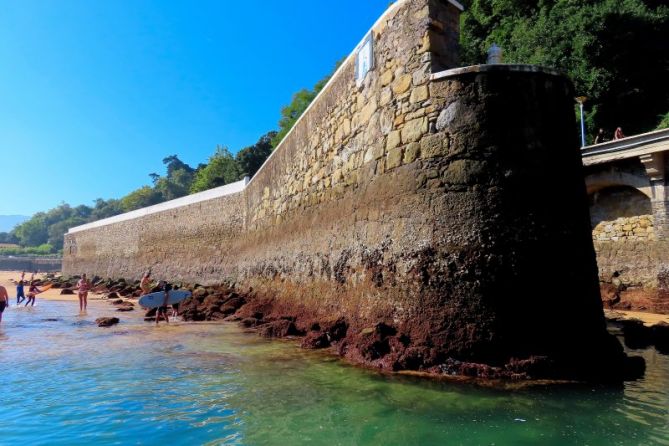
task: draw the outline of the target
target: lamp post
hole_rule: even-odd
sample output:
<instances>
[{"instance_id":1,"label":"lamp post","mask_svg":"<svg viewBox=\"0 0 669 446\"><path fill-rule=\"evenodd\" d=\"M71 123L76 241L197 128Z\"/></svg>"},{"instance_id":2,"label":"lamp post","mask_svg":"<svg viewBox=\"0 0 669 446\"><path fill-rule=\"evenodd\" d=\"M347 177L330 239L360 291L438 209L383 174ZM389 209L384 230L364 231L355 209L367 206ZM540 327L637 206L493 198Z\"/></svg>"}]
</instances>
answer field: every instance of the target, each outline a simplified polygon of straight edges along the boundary
<instances>
[{"instance_id":1,"label":"lamp post","mask_svg":"<svg viewBox=\"0 0 669 446\"><path fill-rule=\"evenodd\" d=\"M585 147L585 133L584 116L584 112L583 108L584 104L588 97L584 96L580 96L575 98L576 102L579 104L580 110L581 135L581 139L582 147Z\"/></svg>"}]
</instances>

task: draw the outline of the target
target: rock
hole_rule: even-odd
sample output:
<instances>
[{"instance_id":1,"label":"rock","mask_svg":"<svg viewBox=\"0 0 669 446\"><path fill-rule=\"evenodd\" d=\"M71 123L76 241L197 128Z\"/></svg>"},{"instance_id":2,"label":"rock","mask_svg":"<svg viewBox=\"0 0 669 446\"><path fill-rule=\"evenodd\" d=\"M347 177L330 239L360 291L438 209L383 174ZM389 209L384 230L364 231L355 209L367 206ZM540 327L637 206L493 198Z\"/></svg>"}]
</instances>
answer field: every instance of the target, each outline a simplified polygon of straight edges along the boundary
<instances>
[{"instance_id":1,"label":"rock","mask_svg":"<svg viewBox=\"0 0 669 446\"><path fill-rule=\"evenodd\" d=\"M390 341L390 337L396 335L396 330L392 327L380 322L371 330L367 329L362 331L358 345L361 355L368 360L375 360L381 358L391 352Z\"/></svg>"},{"instance_id":2,"label":"rock","mask_svg":"<svg viewBox=\"0 0 669 446\"><path fill-rule=\"evenodd\" d=\"M391 87L394 93L397 95L404 93L409 90L412 82L412 75L408 74L405 74L396 79L392 84Z\"/></svg>"},{"instance_id":3,"label":"rock","mask_svg":"<svg viewBox=\"0 0 669 446\"><path fill-rule=\"evenodd\" d=\"M653 342L656 349L661 353L665 354L669 354L669 324L663 321L656 324L651 327Z\"/></svg>"},{"instance_id":4,"label":"rock","mask_svg":"<svg viewBox=\"0 0 669 446\"><path fill-rule=\"evenodd\" d=\"M71 289L69 288L65 288L60 291L60 295L73 295L74 293L75 292Z\"/></svg>"},{"instance_id":5,"label":"rock","mask_svg":"<svg viewBox=\"0 0 669 446\"><path fill-rule=\"evenodd\" d=\"M437 120L436 126L437 130L442 131L448 128L454 120L459 110L459 102L456 101L452 103L446 108L441 111Z\"/></svg>"},{"instance_id":6,"label":"rock","mask_svg":"<svg viewBox=\"0 0 669 446\"><path fill-rule=\"evenodd\" d=\"M303 340L301 344L301 348L314 349L320 349L329 347L331 345L329 337L326 333L315 331L311 331Z\"/></svg>"},{"instance_id":7,"label":"rock","mask_svg":"<svg viewBox=\"0 0 669 446\"><path fill-rule=\"evenodd\" d=\"M243 318L245 319L241 320L241 324L245 327L254 327L258 325L259 324L259 320L258 319L253 317L248 317L250 318Z\"/></svg>"},{"instance_id":8,"label":"rock","mask_svg":"<svg viewBox=\"0 0 669 446\"><path fill-rule=\"evenodd\" d=\"M642 321L635 319L621 321L622 325L622 330L624 337L624 341L626 346L633 349L645 348L651 345L653 341L653 331L648 327L646 327Z\"/></svg>"},{"instance_id":9,"label":"rock","mask_svg":"<svg viewBox=\"0 0 669 446\"><path fill-rule=\"evenodd\" d=\"M130 306L122 306L116 309L117 312L125 312L134 311L134 307Z\"/></svg>"},{"instance_id":10,"label":"rock","mask_svg":"<svg viewBox=\"0 0 669 446\"><path fill-rule=\"evenodd\" d=\"M115 292L111 292L105 297L108 299L115 299L119 297L119 295Z\"/></svg>"},{"instance_id":11,"label":"rock","mask_svg":"<svg viewBox=\"0 0 669 446\"><path fill-rule=\"evenodd\" d=\"M152 308L154 309L149 309L145 314L145 318L150 318L153 317L154 319L157 311L157 308Z\"/></svg>"},{"instance_id":12,"label":"rock","mask_svg":"<svg viewBox=\"0 0 669 446\"><path fill-rule=\"evenodd\" d=\"M110 304L115 305L120 305L124 303L125 302L121 299L118 299L111 301Z\"/></svg>"},{"instance_id":13,"label":"rock","mask_svg":"<svg viewBox=\"0 0 669 446\"><path fill-rule=\"evenodd\" d=\"M99 318L95 321L99 327L109 327L113 325L117 324L121 321L118 318L114 317L101 317L103 318Z\"/></svg>"},{"instance_id":14,"label":"rock","mask_svg":"<svg viewBox=\"0 0 669 446\"><path fill-rule=\"evenodd\" d=\"M294 322L285 319L281 319L264 325L260 329L260 333L263 337L274 338L278 338L285 337L291 335L298 335L299 333L296 328Z\"/></svg>"},{"instance_id":15,"label":"rock","mask_svg":"<svg viewBox=\"0 0 669 446\"><path fill-rule=\"evenodd\" d=\"M136 288L132 286L128 286L119 291L119 294L122 296L127 296L132 295L133 292L135 292Z\"/></svg>"},{"instance_id":16,"label":"rock","mask_svg":"<svg viewBox=\"0 0 669 446\"><path fill-rule=\"evenodd\" d=\"M329 335L330 342L335 342L340 340L346 337L347 332L348 328L348 324L344 318L340 318L330 324L323 324L323 331Z\"/></svg>"},{"instance_id":17,"label":"rock","mask_svg":"<svg viewBox=\"0 0 669 446\"><path fill-rule=\"evenodd\" d=\"M198 299L201 303L203 299L209 295L209 293L207 289L203 287L197 287L192 293L193 298Z\"/></svg>"}]
</instances>

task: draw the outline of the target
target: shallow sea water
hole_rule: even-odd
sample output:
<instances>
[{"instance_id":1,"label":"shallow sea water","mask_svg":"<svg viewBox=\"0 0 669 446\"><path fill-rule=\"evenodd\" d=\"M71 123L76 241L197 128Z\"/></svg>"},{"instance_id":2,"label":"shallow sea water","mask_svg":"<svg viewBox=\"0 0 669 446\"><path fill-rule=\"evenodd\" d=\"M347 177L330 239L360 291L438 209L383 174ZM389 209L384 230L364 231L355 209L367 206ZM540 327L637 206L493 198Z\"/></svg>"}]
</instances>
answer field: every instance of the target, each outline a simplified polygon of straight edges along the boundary
<instances>
[{"instance_id":1,"label":"shallow sea water","mask_svg":"<svg viewBox=\"0 0 669 446\"><path fill-rule=\"evenodd\" d=\"M116 314L106 302L93 302L87 316L77 316L76 303L38 301L37 307L6 310L0 332L0 444L59 445L93 444L120 444L376 445L669 445L669 358L650 349L634 352L645 357L648 367L646 376L619 389L563 386L513 391L483 389L467 384L446 383L400 376L388 376L350 366L323 352L300 350L293 341L267 341L232 324L152 324L141 321L139 312ZM111 329L98 328L93 321L101 315L120 317L123 322Z\"/></svg>"}]
</instances>

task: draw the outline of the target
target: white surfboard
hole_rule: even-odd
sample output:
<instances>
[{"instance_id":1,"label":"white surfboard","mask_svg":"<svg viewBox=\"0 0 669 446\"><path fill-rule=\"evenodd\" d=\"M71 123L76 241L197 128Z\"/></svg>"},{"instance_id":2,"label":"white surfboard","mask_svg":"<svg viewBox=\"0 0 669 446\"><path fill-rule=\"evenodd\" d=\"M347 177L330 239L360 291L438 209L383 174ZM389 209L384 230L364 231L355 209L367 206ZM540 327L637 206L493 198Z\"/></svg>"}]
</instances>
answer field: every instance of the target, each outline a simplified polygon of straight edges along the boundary
<instances>
[{"instance_id":1,"label":"white surfboard","mask_svg":"<svg viewBox=\"0 0 669 446\"><path fill-rule=\"evenodd\" d=\"M140 306L150 309L162 306L164 302L164 291L159 291L142 296L138 302ZM172 305L182 301L191 295L191 291L179 290L170 290L168 293L167 305Z\"/></svg>"}]
</instances>

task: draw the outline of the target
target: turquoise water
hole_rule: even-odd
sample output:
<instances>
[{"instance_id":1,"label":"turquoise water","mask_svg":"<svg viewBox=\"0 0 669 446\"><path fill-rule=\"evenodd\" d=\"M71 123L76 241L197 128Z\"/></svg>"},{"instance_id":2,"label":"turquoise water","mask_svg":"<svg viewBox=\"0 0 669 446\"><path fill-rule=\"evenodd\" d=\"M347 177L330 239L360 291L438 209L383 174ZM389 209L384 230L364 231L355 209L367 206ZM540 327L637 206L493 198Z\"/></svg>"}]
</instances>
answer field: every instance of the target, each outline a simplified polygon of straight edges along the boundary
<instances>
[{"instance_id":1,"label":"turquoise water","mask_svg":"<svg viewBox=\"0 0 669 446\"><path fill-rule=\"evenodd\" d=\"M75 303L40 301L33 309L9 309L0 328L0 444L60 445L87 444L122 444L383 445L634 445L669 444L669 357L657 354L653 349L640 351L649 364L646 378L616 390L588 387L557 387L517 391L489 390L466 385L384 375L353 367L323 353L301 350L291 341L268 341L229 325L177 323L157 326L140 321L138 313L119 313L122 323L111 329L98 328L92 321L101 315L115 315L108 304L95 301L87 316L77 317Z\"/></svg>"}]
</instances>

